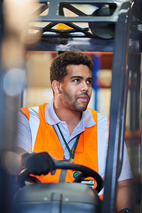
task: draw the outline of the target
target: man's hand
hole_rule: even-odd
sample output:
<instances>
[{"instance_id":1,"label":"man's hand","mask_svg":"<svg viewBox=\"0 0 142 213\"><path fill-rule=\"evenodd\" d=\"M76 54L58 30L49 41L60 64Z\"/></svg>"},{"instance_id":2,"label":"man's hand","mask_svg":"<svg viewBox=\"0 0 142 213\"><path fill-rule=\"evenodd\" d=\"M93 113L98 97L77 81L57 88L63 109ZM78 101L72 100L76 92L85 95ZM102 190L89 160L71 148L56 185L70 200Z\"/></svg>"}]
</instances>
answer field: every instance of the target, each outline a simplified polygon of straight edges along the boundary
<instances>
[{"instance_id":1,"label":"man's hand","mask_svg":"<svg viewBox=\"0 0 142 213\"><path fill-rule=\"evenodd\" d=\"M32 154L27 153L23 154L22 157L22 166L27 169L30 173L30 174L39 175L44 174L44 175L48 174L49 171L52 171L56 169L56 167L55 163L53 159L49 154L50 153L45 152L41 152L39 153L30 153Z\"/></svg>"}]
</instances>

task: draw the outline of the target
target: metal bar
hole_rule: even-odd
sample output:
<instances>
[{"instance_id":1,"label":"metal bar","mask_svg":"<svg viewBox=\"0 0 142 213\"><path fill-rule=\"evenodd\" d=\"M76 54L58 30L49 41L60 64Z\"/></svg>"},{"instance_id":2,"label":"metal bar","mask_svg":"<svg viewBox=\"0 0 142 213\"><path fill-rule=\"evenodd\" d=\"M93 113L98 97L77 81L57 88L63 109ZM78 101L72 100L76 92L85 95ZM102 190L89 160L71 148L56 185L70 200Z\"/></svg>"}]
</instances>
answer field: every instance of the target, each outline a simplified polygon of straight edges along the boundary
<instances>
[{"instance_id":1,"label":"metal bar","mask_svg":"<svg viewBox=\"0 0 142 213\"><path fill-rule=\"evenodd\" d=\"M123 117L120 127L120 141L119 154L118 169L118 176L119 176L121 171L123 159L123 151L124 145L125 131L126 117L127 105L128 91L129 83L129 79L130 71L128 66L127 69L126 73L124 73L125 77L124 75L125 78L124 83L125 81L124 86L124 91L122 92L123 96L122 112L122 119Z\"/></svg>"},{"instance_id":2,"label":"metal bar","mask_svg":"<svg viewBox=\"0 0 142 213\"><path fill-rule=\"evenodd\" d=\"M51 29L56 25L58 24L54 22L53 22L51 23L50 23L46 26L43 28L43 32L53 32L58 33L58 37L60 36L62 37L63 35L67 37L72 37L74 36L70 34L76 32L80 32L84 34L84 38L85 36L90 38L91 36L91 38L94 37L92 33L88 32L89 30L89 28L82 28L72 23L68 23L67 21L66 25L74 29L65 30L55 29ZM54 36L55 38L55 35Z\"/></svg>"},{"instance_id":3,"label":"metal bar","mask_svg":"<svg viewBox=\"0 0 142 213\"><path fill-rule=\"evenodd\" d=\"M47 8L48 10L48 5L46 4L42 5L41 4L40 8L39 8L33 12L33 16L35 13L35 15L40 14L46 10Z\"/></svg>"},{"instance_id":4,"label":"metal bar","mask_svg":"<svg viewBox=\"0 0 142 213\"><path fill-rule=\"evenodd\" d=\"M117 11L120 6L121 6L122 2L117 2L117 5L116 2L108 0L104 1L96 1L92 0L86 1L66 1L56 0L52 1L50 0L49 3L49 11L47 15L43 16L39 16L37 19L37 21L48 22L54 22L52 21L59 22L98 22L104 22L113 23L117 21L117 13L115 13L110 16L101 16L97 17L92 15L87 15L80 10L69 4L90 4L96 6L98 6L106 4L111 5L115 5ZM76 17L67 17L60 15L60 8L62 4L64 5L73 12L74 10L75 14L80 14L80 16ZM40 3L47 3L47 1L40 1Z\"/></svg>"},{"instance_id":5,"label":"metal bar","mask_svg":"<svg viewBox=\"0 0 142 213\"><path fill-rule=\"evenodd\" d=\"M64 12L62 4L59 6L59 15L64 16Z\"/></svg>"},{"instance_id":6,"label":"metal bar","mask_svg":"<svg viewBox=\"0 0 142 213\"><path fill-rule=\"evenodd\" d=\"M86 28L85 29L78 26L72 23L67 23L67 25L71 27L77 31L80 32L84 33L84 35L86 35L88 37L95 37L91 34L93 33L88 32L89 31L89 28L87 32Z\"/></svg>"},{"instance_id":7,"label":"metal bar","mask_svg":"<svg viewBox=\"0 0 142 213\"><path fill-rule=\"evenodd\" d=\"M110 113L110 121L109 138L107 158L106 165L105 182L104 193L104 200L103 200L101 213L105 213L107 208L107 212L112 213L115 211L116 201L117 177L118 179L118 160L120 145L121 135L123 132L121 129L121 125L124 118L122 116L124 112L124 87L125 81L124 83L126 69L125 71L126 59L128 48L128 38L131 20L131 11L129 2L127 2L127 4L122 5L122 10L120 10L118 21L116 24L115 41L115 49L113 61L112 78L111 100ZM129 7L129 12L128 10Z\"/></svg>"},{"instance_id":8,"label":"metal bar","mask_svg":"<svg viewBox=\"0 0 142 213\"><path fill-rule=\"evenodd\" d=\"M73 6L69 4L63 3L65 4L60 4L63 5L61 6L70 10L76 14L80 16L84 16L88 15L86 14Z\"/></svg>"},{"instance_id":9,"label":"metal bar","mask_svg":"<svg viewBox=\"0 0 142 213\"><path fill-rule=\"evenodd\" d=\"M130 115L129 113L130 119L130 129L131 131L135 131L139 129L140 127L140 94L140 66L141 56L139 55L133 54L132 58L131 56L131 62L130 60L132 72L131 73L131 79L130 96Z\"/></svg>"},{"instance_id":10,"label":"metal bar","mask_svg":"<svg viewBox=\"0 0 142 213\"><path fill-rule=\"evenodd\" d=\"M113 0L101 0L103 1L97 0L54 0L55 3L55 4L64 3L79 4L115 4L115 1ZM53 0L39 0L40 3L43 3L52 2ZM125 2L123 0L120 2Z\"/></svg>"},{"instance_id":11,"label":"metal bar","mask_svg":"<svg viewBox=\"0 0 142 213\"><path fill-rule=\"evenodd\" d=\"M50 31L52 27L53 27L58 23L50 23L44 27L43 28L43 32Z\"/></svg>"},{"instance_id":12,"label":"metal bar","mask_svg":"<svg viewBox=\"0 0 142 213\"><path fill-rule=\"evenodd\" d=\"M51 21L52 22L54 21L59 23L62 22L87 22L85 23L90 22L94 22L115 23L117 21L117 17L112 15L110 16L99 16L99 17L91 15L90 16L86 16L70 17L66 17L58 15L54 13L49 12L51 13L47 14L49 15L43 16L37 19L37 21L47 22ZM53 12L55 12L54 10Z\"/></svg>"},{"instance_id":13,"label":"metal bar","mask_svg":"<svg viewBox=\"0 0 142 213\"><path fill-rule=\"evenodd\" d=\"M137 53L133 52L135 53L131 53L129 63L129 65L131 69L129 94L129 100L130 104L129 111L129 125L131 135L128 139L127 142L129 149L129 153L131 157L130 159L131 167L133 172L134 178L134 184L136 196L136 203L141 206L140 202L141 198L141 186L142 182L141 177L142 177L141 168L141 158L142 152L141 148L142 142L140 136L142 133L142 129L141 125L142 117L140 106L140 104L142 100L140 100L142 96L141 91L142 91L140 87L141 87L141 55ZM138 134L136 137L136 133Z\"/></svg>"}]
</instances>

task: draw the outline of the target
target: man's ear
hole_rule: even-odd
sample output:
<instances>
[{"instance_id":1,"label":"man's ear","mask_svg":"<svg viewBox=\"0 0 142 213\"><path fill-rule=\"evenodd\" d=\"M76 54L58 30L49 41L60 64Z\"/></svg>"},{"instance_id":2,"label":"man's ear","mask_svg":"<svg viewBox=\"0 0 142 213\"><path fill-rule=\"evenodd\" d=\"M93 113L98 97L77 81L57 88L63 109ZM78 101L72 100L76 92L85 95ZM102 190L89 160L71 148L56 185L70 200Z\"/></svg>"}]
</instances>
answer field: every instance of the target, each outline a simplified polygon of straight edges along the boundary
<instances>
[{"instance_id":1,"label":"man's ear","mask_svg":"<svg viewBox=\"0 0 142 213\"><path fill-rule=\"evenodd\" d=\"M52 83L52 88L54 92L54 93L58 93L59 95L60 91L60 82L56 80L55 79Z\"/></svg>"}]
</instances>

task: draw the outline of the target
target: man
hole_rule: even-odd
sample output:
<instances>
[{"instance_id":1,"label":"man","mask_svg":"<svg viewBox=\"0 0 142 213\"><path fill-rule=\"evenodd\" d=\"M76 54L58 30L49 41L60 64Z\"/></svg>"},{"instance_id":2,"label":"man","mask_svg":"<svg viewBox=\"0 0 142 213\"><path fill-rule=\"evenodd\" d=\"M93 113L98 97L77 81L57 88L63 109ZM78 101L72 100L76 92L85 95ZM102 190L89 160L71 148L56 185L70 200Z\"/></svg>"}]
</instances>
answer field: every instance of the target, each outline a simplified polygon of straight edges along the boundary
<instances>
[{"instance_id":1,"label":"man","mask_svg":"<svg viewBox=\"0 0 142 213\"><path fill-rule=\"evenodd\" d=\"M49 182L51 181L56 182L60 181L71 182L74 180L74 172L70 171L69 170L66 175L63 171L57 170L55 175L50 174L46 175L50 169L52 172L55 168L55 164L53 158L60 160L66 159L72 162L82 164L91 168L100 174L102 178L104 178L108 136L108 117L99 113L91 109L87 109L88 104L91 97L92 89L92 75L91 71L92 61L86 56L80 53L70 51L63 53L56 57L51 66L50 73L50 78L54 96L54 98L50 104L43 104L38 107L26 108L22 108L19 120L18 141L18 151L22 157L22 163L23 167L28 169L32 173L36 175L40 175L39 178L42 182ZM117 213L122 209L127 208L131 209L132 207L129 201L130 195L130 179L132 179L132 175L128 159L127 152L125 146L123 165L121 173L119 177L117 199ZM100 199L103 195L103 190L99 193Z\"/></svg>"}]
</instances>

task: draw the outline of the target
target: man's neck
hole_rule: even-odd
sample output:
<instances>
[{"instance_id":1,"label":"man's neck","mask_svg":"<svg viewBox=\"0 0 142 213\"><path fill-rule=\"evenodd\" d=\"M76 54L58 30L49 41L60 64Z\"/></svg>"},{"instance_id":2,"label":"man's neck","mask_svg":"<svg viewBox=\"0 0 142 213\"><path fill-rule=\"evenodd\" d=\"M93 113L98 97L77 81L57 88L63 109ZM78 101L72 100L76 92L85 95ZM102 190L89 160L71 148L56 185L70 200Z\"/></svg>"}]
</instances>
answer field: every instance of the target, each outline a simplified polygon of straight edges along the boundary
<instances>
[{"instance_id":1,"label":"man's neck","mask_svg":"<svg viewBox=\"0 0 142 213\"><path fill-rule=\"evenodd\" d=\"M61 121L65 121L67 124L70 134L72 133L74 129L78 124L80 122L82 113L80 112L75 111L71 110L73 111L66 109L62 109L62 107L58 106L55 104L54 105L54 109L56 114Z\"/></svg>"}]
</instances>

